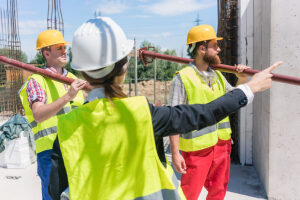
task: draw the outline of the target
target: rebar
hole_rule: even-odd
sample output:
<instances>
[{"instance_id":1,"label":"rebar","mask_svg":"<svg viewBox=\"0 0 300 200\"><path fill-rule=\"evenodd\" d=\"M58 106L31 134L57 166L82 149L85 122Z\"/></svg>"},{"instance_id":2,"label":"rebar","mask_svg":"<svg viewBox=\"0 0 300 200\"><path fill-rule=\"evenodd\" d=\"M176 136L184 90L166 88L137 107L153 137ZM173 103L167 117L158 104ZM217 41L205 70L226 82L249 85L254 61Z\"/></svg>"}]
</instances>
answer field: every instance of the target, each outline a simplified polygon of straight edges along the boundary
<instances>
[{"instance_id":1,"label":"rebar","mask_svg":"<svg viewBox=\"0 0 300 200\"><path fill-rule=\"evenodd\" d=\"M19 35L18 16L18 11L17 0L7 0L0 4L5 7L0 7L0 25L1 29L0 34L0 54L1 54L13 59L20 60L22 59L21 48L21 44ZM23 71L10 65L0 64L0 119L8 118L17 113L22 113L23 111L21 103L18 95L18 91L23 83Z\"/></svg>"},{"instance_id":2,"label":"rebar","mask_svg":"<svg viewBox=\"0 0 300 200\"><path fill-rule=\"evenodd\" d=\"M54 29L58 30L64 34L64 25L62 13L61 6L61 0L48 0L47 20L47 29Z\"/></svg>"}]
</instances>

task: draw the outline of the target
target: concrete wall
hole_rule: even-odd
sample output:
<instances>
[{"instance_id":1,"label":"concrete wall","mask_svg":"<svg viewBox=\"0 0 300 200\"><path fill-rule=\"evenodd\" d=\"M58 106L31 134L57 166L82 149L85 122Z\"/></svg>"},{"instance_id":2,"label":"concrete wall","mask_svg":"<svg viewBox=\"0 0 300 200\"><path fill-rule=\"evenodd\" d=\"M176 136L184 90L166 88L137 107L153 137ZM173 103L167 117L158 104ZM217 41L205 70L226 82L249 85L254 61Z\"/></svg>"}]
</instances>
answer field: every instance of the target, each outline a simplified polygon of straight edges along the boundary
<instances>
[{"instance_id":1,"label":"concrete wall","mask_svg":"<svg viewBox=\"0 0 300 200\"><path fill-rule=\"evenodd\" d=\"M269 182L269 129L270 107L270 90L261 93L256 95L253 104L254 113L253 114L253 163L257 170L261 180L268 194ZM253 17L254 36L253 53L253 57L254 69L261 70L269 66L270 62L270 22L271 18L270 13L270 0L254 0L253 10L254 12Z\"/></svg>"},{"instance_id":2,"label":"concrete wall","mask_svg":"<svg viewBox=\"0 0 300 200\"><path fill-rule=\"evenodd\" d=\"M300 193L299 184L300 186L300 145L299 141L300 133L300 87L279 83L273 83L272 88L266 92L256 95L253 105L253 163L256 168L267 193L269 199L284 200L294 200L299 199ZM253 52L253 63L256 69L262 70L274 62L280 60L284 61L283 65L274 71L279 73L287 75L300 77L300 1L296 0L254 0L253 5L253 25L254 29Z\"/></svg>"},{"instance_id":3,"label":"concrete wall","mask_svg":"<svg viewBox=\"0 0 300 200\"><path fill-rule=\"evenodd\" d=\"M299 141L300 135L300 87L291 85L276 83L271 90L270 97L270 137L269 175L269 195L270 199L300 199L300 191L299 187L300 183L300 145ZM275 72L283 74L300 77L300 0L272 0L271 9L271 17L272 15L271 27L270 58L271 62L282 60L286 63Z\"/></svg>"},{"instance_id":4,"label":"concrete wall","mask_svg":"<svg viewBox=\"0 0 300 200\"><path fill-rule=\"evenodd\" d=\"M238 16L239 16L238 25L239 29L238 30L238 63L245 64L249 66L253 66L253 6L253 0L244 0L238 2L239 9ZM244 165L246 164L249 165L253 164L252 159L252 140L253 104L250 104L243 108L239 110L239 159L241 164Z\"/></svg>"}]
</instances>

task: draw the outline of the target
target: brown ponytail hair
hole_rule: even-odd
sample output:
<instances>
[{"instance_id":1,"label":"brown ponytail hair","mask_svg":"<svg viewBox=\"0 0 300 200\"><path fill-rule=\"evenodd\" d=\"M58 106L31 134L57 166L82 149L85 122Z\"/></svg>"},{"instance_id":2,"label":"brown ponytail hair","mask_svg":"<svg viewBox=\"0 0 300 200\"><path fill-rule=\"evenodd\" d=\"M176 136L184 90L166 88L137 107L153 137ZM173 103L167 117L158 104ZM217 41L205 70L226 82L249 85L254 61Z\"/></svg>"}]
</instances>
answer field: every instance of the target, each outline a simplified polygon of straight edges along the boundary
<instances>
[{"instance_id":1,"label":"brown ponytail hair","mask_svg":"<svg viewBox=\"0 0 300 200\"><path fill-rule=\"evenodd\" d=\"M103 86L105 90L105 95L108 100L111 101L111 98L126 98L127 96L123 91L122 87L114 82L115 77L117 77L125 74L127 71L128 66L127 63L128 62L127 57L124 57L124 58L117 62L115 64L114 68L111 73L102 78L96 79L94 79L88 76L86 73L82 72L82 76L93 86Z\"/></svg>"}]
</instances>

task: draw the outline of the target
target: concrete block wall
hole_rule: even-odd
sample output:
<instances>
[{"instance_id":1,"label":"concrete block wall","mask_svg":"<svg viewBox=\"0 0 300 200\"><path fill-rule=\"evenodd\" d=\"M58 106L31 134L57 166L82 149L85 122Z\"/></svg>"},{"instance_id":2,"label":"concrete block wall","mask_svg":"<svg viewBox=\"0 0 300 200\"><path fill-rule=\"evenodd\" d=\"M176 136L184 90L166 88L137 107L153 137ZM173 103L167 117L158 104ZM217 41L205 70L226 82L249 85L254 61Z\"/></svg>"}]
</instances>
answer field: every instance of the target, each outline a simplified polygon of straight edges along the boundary
<instances>
[{"instance_id":1,"label":"concrete block wall","mask_svg":"<svg viewBox=\"0 0 300 200\"><path fill-rule=\"evenodd\" d=\"M264 186L267 193L268 193L269 183L269 136L270 102L270 90L261 93L256 95L253 104L253 163L258 172L260 178ZM262 1L258 0L254 0L253 19L254 34L253 47L253 63L254 69L262 70L270 65L270 40L268 36L270 36L270 22L271 18L270 13L270 0L264 0Z\"/></svg>"},{"instance_id":2,"label":"concrete block wall","mask_svg":"<svg viewBox=\"0 0 300 200\"><path fill-rule=\"evenodd\" d=\"M284 200L294 200L299 199L300 193L299 184L300 186L300 120L300 87L274 82L271 89L263 93L256 95L253 105L253 163L265 188L269 199ZM300 77L300 1L296 0L253 0L253 31L254 35L253 44L253 66L257 69L261 70L278 60L284 61L283 65L274 71L279 73L287 75Z\"/></svg>"}]
</instances>

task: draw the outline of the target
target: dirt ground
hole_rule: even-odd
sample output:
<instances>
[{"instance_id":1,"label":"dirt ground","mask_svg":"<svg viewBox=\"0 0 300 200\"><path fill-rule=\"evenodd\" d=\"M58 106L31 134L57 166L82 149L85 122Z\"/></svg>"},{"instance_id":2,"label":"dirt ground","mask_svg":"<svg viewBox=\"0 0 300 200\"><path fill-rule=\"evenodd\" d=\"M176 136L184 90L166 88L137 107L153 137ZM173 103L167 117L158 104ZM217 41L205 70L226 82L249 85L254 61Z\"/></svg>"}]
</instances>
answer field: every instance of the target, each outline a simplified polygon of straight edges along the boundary
<instances>
[{"instance_id":1,"label":"dirt ground","mask_svg":"<svg viewBox=\"0 0 300 200\"><path fill-rule=\"evenodd\" d=\"M171 81L156 81L156 90L155 101L160 100L163 104L167 104L168 103L170 87L171 85ZM149 81L144 81L138 82L138 95L141 96L146 96L151 103L154 103L154 80L147 80ZM128 96L135 96L135 84L133 83L131 83L131 92L129 92L130 84L125 84L124 83L123 88L126 94L128 94Z\"/></svg>"}]
</instances>

